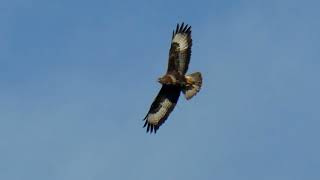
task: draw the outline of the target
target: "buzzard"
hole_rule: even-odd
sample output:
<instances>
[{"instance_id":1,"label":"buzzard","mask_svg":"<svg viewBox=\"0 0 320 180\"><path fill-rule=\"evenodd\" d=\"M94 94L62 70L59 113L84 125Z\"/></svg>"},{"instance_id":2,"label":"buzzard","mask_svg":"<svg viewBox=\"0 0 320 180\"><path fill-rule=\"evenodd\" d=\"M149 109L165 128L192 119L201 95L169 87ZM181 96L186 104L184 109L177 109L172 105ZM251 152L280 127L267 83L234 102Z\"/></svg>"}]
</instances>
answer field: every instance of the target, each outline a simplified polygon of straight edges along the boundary
<instances>
[{"instance_id":1,"label":"buzzard","mask_svg":"<svg viewBox=\"0 0 320 180\"><path fill-rule=\"evenodd\" d=\"M166 74L158 79L158 82L162 84L162 88L154 100L147 114L144 119L145 123L143 127L147 127L146 133L147 132L153 133L152 132L156 133L159 128L165 121L173 110L179 98L181 90L188 101L190 99L199 92L202 85L202 77L200 72L197 72L187 75L186 74L190 60L191 54L192 39L191 36L191 26L182 24L181 25L177 24L176 30L173 31L170 50L169 55L168 66Z\"/></svg>"}]
</instances>

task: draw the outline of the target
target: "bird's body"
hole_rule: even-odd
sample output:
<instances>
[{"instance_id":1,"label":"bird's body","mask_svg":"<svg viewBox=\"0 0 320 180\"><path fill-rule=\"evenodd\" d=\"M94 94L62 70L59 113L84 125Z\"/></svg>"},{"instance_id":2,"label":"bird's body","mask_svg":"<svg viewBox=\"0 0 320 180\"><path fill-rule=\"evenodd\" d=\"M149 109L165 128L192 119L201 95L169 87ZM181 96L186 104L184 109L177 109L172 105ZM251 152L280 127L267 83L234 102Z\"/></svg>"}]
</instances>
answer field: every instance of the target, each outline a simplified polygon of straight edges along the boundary
<instances>
[{"instance_id":1,"label":"bird's body","mask_svg":"<svg viewBox=\"0 0 320 180\"><path fill-rule=\"evenodd\" d=\"M159 78L158 82L164 85L174 85L181 86L185 85L186 81L186 80L185 76L182 75L178 73L169 73L171 74L166 74L163 76Z\"/></svg>"},{"instance_id":2,"label":"bird's body","mask_svg":"<svg viewBox=\"0 0 320 180\"><path fill-rule=\"evenodd\" d=\"M147 132L156 132L168 117L173 110L179 98L181 91L182 91L188 101L190 99L199 92L202 85L202 77L200 72L193 73L189 75L186 74L190 60L191 54L192 39L191 38L191 26L186 25L185 27L183 22L181 26L177 25L176 31L173 31L172 38L171 47L169 52L169 56L168 67L166 74L159 78L158 82L162 84L162 87L160 91L151 106L148 113L144 119L145 121L144 127L147 126Z\"/></svg>"}]
</instances>

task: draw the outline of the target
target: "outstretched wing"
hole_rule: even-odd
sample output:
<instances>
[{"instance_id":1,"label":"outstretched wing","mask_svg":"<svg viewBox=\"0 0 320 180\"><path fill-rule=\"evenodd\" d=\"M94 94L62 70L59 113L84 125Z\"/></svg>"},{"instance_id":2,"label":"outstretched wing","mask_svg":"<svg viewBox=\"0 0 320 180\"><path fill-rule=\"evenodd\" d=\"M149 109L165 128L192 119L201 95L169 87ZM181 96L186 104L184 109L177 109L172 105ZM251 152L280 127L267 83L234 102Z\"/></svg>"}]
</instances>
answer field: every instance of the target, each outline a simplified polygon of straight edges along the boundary
<instances>
[{"instance_id":1,"label":"outstretched wing","mask_svg":"<svg viewBox=\"0 0 320 180\"><path fill-rule=\"evenodd\" d=\"M185 25L185 27L183 22L180 27L178 23L175 32L174 30L172 36L171 47L169 53L169 57L168 68L167 72L178 72L183 75L187 72L190 60L191 54L192 41L191 34L191 26Z\"/></svg>"},{"instance_id":2,"label":"outstretched wing","mask_svg":"<svg viewBox=\"0 0 320 180\"><path fill-rule=\"evenodd\" d=\"M143 127L147 126L147 130L145 131L152 133L154 129L155 134L158 129L165 121L173 110L178 100L180 95L181 89L180 87L176 86L163 85L161 89L151 106L148 113L144 119L145 123Z\"/></svg>"}]
</instances>

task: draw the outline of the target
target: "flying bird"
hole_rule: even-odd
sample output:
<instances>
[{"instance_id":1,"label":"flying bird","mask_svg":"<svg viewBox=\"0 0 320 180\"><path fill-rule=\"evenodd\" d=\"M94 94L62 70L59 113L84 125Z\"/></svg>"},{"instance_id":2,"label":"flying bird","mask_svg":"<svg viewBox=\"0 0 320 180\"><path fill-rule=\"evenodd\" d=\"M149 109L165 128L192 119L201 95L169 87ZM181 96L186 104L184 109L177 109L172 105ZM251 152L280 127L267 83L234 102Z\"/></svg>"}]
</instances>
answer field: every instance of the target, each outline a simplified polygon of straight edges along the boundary
<instances>
[{"instance_id":1,"label":"flying bird","mask_svg":"<svg viewBox=\"0 0 320 180\"><path fill-rule=\"evenodd\" d=\"M162 86L160 91L154 100L147 114L144 119L145 123L143 127L147 127L146 133L147 132L153 133L152 132L156 133L160 126L165 122L169 115L173 110L178 101L181 91L187 100L189 100L199 92L202 85L202 76L200 72L196 72L188 75L186 75L188 68L191 56L191 48L192 44L191 31L191 26L182 24L181 25L177 24L176 30L173 30L170 50L169 55L168 66L166 74L159 78L158 77L158 81Z\"/></svg>"}]
</instances>

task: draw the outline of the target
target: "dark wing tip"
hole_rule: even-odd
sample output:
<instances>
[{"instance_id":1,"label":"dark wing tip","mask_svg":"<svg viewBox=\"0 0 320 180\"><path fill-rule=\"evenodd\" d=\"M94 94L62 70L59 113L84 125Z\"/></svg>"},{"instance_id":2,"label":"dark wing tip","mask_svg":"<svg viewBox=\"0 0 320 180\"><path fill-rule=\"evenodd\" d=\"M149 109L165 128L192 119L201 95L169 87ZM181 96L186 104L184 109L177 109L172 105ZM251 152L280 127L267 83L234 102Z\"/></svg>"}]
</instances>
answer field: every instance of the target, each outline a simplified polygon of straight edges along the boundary
<instances>
[{"instance_id":1,"label":"dark wing tip","mask_svg":"<svg viewBox=\"0 0 320 180\"><path fill-rule=\"evenodd\" d=\"M150 126L150 124L148 123L146 132L149 132Z\"/></svg>"},{"instance_id":2,"label":"dark wing tip","mask_svg":"<svg viewBox=\"0 0 320 180\"><path fill-rule=\"evenodd\" d=\"M146 120L145 123L143 126L143 128L146 127L146 126L148 123Z\"/></svg>"},{"instance_id":3,"label":"dark wing tip","mask_svg":"<svg viewBox=\"0 0 320 180\"><path fill-rule=\"evenodd\" d=\"M183 21L180 27L179 32L182 32L184 27L184 23Z\"/></svg>"},{"instance_id":4,"label":"dark wing tip","mask_svg":"<svg viewBox=\"0 0 320 180\"><path fill-rule=\"evenodd\" d=\"M159 126L155 126L154 128L154 132L156 135L156 133L159 128Z\"/></svg>"},{"instance_id":5,"label":"dark wing tip","mask_svg":"<svg viewBox=\"0 0 320 180\"><path fill-rule=\"evenodd\" d=\"M175 34L182 33L187 33L189 36L191 33L191 26L187 24L185 25L183 21L180 26L179 22L178 24L177 22L176 30L174 31L173 32L173 37Z\"/></svg>"},{"instance_id":6,"label":"dark wing tip","mask_svg":"<svg viewBox=\"0 0 320 180\"><path fill-rule=\"evenodd\" d=\"M154 131L155 135L159 127L156 125L151 124L146 121L143 127L143 128L147 126L146 133L148 133L152 134Z\"/></svg>"},{"instance_id":7,"label":"dark wing tip","mask_svg":"<svg viewBox=\"0 0 320 180\"><path fill-rule=\"evenodd\" d=\"M150 124L147 119L148 115L142 120L145 120L145 122L143 126L144 129L147 125L147 129L146 132L147 134L150 130L150 135L152 132L156 133L156 132L159 127L156 125Z\"/></svg>"},{"instance_id":8,"label":"dark wing tip","mask_svg":"<svg viewBox=\"0 0 320 180\"><path fill-rule=\"evenodd\" d=\"M177 33L179 29L179 23L177 23L176 29L175 33Z\"/></svg>"}]
</instances>

